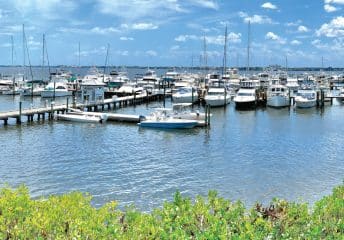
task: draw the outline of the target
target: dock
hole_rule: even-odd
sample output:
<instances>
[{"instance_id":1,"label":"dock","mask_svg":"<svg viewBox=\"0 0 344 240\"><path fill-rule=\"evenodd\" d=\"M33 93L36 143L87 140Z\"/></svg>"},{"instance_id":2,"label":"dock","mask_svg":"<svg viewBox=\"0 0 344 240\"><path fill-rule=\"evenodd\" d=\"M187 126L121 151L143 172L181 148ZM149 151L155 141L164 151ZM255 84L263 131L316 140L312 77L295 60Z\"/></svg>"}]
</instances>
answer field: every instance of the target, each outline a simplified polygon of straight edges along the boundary
<instances>
[{"instance_id":1,"label":"dock","mask_svg":"<svg viewBox=\"0 0 344 240\"><path fill-rule=\"evenodd\" d=\"M138 104L146 103L159 100L162 100L169 95L157 94L138 94L129 96L121 97L113 97L109 99L105 99L104 101L85 103L75 103L70 104L68 97L66 104L57 105L51 104L50 106L34 108L26 109L22 109L22 102L19 103L19 110L14 111L2 112L0 114L0 118L4 123L4 125L7 125L9 119L16 119L16 124L21 124L23 116L27 118L27 122L31 122L35 120L34 116L38 116L35 118L38 120L42 119L43 121L46 117L50 120L54 119L54 114L63 113L67 112L70 107L76 108L78 109L97 112L106 110L109 111L114 109L128 106L132 106ZM110 119L114 121L139 122L139 116L132 115L118 114L111 114Z\"/></svg>"}]
</instances>

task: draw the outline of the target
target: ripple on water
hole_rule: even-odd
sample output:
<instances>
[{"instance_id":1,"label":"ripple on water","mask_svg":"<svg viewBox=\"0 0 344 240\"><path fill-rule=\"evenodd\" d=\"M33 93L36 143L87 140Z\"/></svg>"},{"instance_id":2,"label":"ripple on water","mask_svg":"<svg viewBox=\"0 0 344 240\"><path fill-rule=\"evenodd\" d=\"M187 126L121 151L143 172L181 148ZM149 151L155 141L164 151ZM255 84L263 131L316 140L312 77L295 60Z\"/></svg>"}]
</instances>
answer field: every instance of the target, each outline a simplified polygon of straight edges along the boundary
<instances>
[{"instance_id":1,"label":"ripple on water","mask_svg":"<svg viewBox=\"0 0 344 240\"><path fill-rule=\"evenodd\" d=\"M324 112L313 109L305 111L294 109L260 109L256 111L236 111L231 104L227 109L213 109L210 129L197 128L185 131L167 131L138 128L135 124L109 123L103 125L56 122L39 124L25 124L17 126L0 127L0 140L2 144L0 151L0 183L7 182L14 186L25 182L34 197L44 196L78 190L92 194L94 206L98 206L110 200L118 200L122 206L133 203L140 208L146 210L160 205L165 200L171 200L176 189L193 198L196 194L206 195L210 189L216 189L222 196L235 200L241 199L249 205L257 201L269 202L275 196L294 200L301 199L312 202L329 193L334 186L342 182L344 169L344 155L343 142L344 128L341 122L344 116L343 106L326 107ZM135 108L121 109L117 111L139 114L149 112L149 107L142 105Z\"/></svg>"}]
</instances>

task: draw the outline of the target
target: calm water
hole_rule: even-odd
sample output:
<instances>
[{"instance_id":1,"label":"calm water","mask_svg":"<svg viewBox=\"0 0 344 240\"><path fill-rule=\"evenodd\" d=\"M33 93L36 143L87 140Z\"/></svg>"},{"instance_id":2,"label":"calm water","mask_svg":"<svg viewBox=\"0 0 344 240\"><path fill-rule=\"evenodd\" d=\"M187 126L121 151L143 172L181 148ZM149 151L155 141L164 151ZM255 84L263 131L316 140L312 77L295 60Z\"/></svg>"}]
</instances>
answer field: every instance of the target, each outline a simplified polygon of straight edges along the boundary
<instances>
[{"instance_id":1,"label":"calm water","mask_svg":"<svg viewBox=\"0 0 344 240\"><path fill-rule=\"evenodd\" d=\"M34 197L63 193L78 190L91 193L94 197L93 202L96 207L110 200L118 200L122 206L134 203L137 207L146 210L159 206L165 200L171 200L174 192L178 189L186 195L193 197L198 194L206 195L209 189L217 189L220 195L233 200L242 199L248 206L257 201L268 202L273 197L313 202L330 193L333 187L343 182L344 176L344 105L337 104L326 107L324 111L313 109L308 110L284 109L259 109L255 111L236 112L232 103L225 111L222 107L211 111L213 115L210 129L200 128L183 131L169 131L139 128L134 124L107 123L102 125L84 124L61 122L51 122L4 126L0 122L0 183L8 183L13 187L25 182ZM119 112L145 114L158 103L117 110ZM18 98L0 96L1 110L17 105Z\"/></svg>"}]
</instances>

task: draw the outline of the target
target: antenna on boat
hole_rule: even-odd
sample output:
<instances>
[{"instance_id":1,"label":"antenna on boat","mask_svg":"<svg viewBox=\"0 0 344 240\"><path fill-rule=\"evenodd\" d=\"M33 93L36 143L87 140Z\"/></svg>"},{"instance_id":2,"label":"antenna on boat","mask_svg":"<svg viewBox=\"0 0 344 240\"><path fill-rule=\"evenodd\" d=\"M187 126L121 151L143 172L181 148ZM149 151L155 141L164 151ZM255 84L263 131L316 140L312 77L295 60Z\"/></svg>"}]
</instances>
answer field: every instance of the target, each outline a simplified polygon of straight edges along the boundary
<instances>
[{"instance_id":1,"label":"antenna on boat","mask_svg":"<svg viewBox=\"0 0 344 240\"><path fill-rule=\"evenodd\" d=\"M248 35L247 50L247 73L249 72L250 64L250 21L248 21Z\"/></svg>"},{"instance_id":2,"label":"antenna on boat","mask_svg":"<svg viewBox=\"0 0 344 240\"><path fill-rule=\"evenodd\" d=\"M78 65L80 71L80 40L78 43Z\"/></svg>"},{"instance_id":3,"label":"antenna on boat","mask_svg":"<svg viewBox=\"0 0 344 240\"><path fill-rule=\"evenodd\" d=\"M224 49L223 64L223 68L222 73L223 75L226 71L227 59L227 36L228 38L227 33L227 24L225 28L224 44Z\"/></svg>"}]
</instances>

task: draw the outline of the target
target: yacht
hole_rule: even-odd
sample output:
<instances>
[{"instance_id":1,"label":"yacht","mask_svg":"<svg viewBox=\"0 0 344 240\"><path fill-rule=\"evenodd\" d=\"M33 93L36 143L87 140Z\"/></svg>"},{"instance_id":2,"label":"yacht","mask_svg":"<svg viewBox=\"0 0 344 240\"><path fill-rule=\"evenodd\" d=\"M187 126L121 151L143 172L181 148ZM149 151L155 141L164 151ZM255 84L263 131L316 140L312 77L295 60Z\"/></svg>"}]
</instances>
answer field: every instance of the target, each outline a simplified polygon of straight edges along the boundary
<instances>
[{"instance_id":1,"label":"yacht","mask_svg":"<svg viewBox=\"0 0 344 240\"><path fill-rule=\"evenodd\" d=\"M46 98L58 97L71 96L73 92L69 91L68 92L68 88L67 83L61 82L51 82L43 89L45 90L41 91L41 97Z\"/></svg>"},{"instance_id":2,"label":"yacht","mask_svg":"<svg viewBox=\"0 0 344 240\"><path fill-rule=\"evenodd\" d=\"M299 82L300 87L298 91L297 92L297 96L295 97L295 101L296 107L301 108L308 108L315 107L317 102L317 95L315 89L315 81L313 77L308 75L304 76Z\"/></svg>"},{"instance_id":3,"label":"yacht","mask_svg":"<svg viewBox=\"0 0 344 240\"><path fill-rule=\"evenodd\" d=\"M172 99L174 103L193 103L197 101L198 99L198 93L196 89L192 87L179 87L176 92L172 94Z\"/></svg>"},{"instance_id":4,"label":"yacht","mask_svg":"<svg viewBox=\"0 0 344 240\"><path fill-rule=\"evenodd\" d=\"M288 88L284 85L282 85L278 83L280 81L275 82L272 79L272 84L268 87L267 94L267 106L272 107L276 107L276 108L289 106L289 97Z\"/></svg>"},{"instance_id":5,"label":"yacht","mask_svg":"<svg viewBox=\"0 0 344 240\"><path fill-rule=\"evenodd\" d=\"M108 86L108 87L113 88L119 88L125 84L125 83L129 81L129 79L126 72L123 72L111 71L110 74L111 79L107 82Z\"/></svg>"},{"instance_id":6,"label":"yacht","mask_svg":"<svg viewBox=\"0 0 344 240\"><path fill-rule=\"evenodd\" d=\"M230 103L230 93L226 88L222 87L216 88L217 87L213 87L208 89L205 99L206 104L210 106L211 107L217 107L224 106Z\"/></svg>"},{"instance_id":7,"label":"yacht","mask_svg":"<svg viewBox=\"0 0 344 240\"><path fill-rule=\"evenodd\" d=\"M255 108L257 104L257 100L256 91L254 88L240 88L233 100L235 103L235 107L238 109L250 109Z\"/></svg>"},{"instance_id":8,"label":"yacht","mask_svg":"<svg viewBox=\"0 0 344 240\"><path fill-rule=\"evenodd\" d=\"M300 89L299 91L298 89L297 95L295 98L296 107L301 108L308 108L315 107L317 99L316 98L316 91L312 89Z\"/></svg>"}]
</instances>

